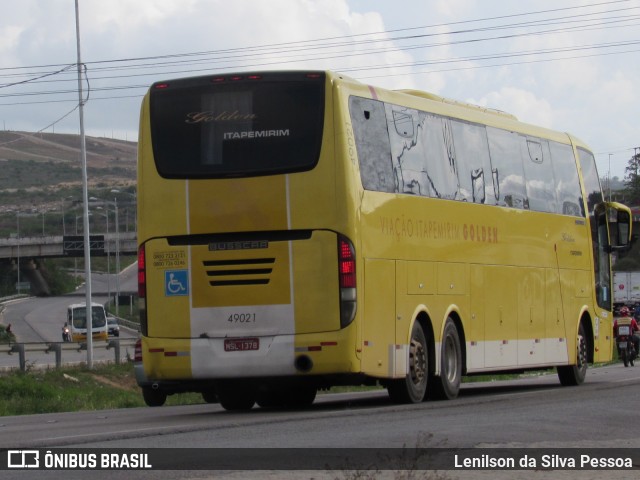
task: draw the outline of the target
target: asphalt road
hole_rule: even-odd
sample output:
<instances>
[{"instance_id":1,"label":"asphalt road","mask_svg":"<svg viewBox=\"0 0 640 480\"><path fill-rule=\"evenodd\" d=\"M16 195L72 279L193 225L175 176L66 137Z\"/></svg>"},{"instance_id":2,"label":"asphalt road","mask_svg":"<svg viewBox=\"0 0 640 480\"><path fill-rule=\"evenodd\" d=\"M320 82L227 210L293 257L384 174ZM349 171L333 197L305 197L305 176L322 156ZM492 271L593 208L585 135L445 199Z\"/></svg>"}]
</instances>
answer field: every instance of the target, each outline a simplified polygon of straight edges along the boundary
<instances>
[{"instance_id":1,"label":"asphalt road","mask_svg":"<svg viewBox=\"0 0 640 480\"><path fill-rule=\"evenodd\" d=\"M74 303L80 303L85 301L85 290L82 286L75 294L56 297L32 297L15 300L5 303L0 320L4 325L11 324L17 342L24 343L62 342L62 327L66 319L67 305ZM115 292L115 275L92 274L92 300L104 304L108 299L107 292ZM26 360L30 367L38 367L50 365L55 365L55 357L53 353L26 351ZM120 276L120 283L121 291L133 291L137 288L136 281L136 272L135 266L124 271ZM107 350L105 342L95 342L93 354L94 361L115 360L114 350ZM87 351L72 351L64 350L62 357L64 363L78 363L87 361ZM15 368L19 365L18 354L0 354L0 368ZM137 337L137 332L122 327L119 336L123 339ZM133 347L121 352L122 358L133 355Z\"/></svg>"},{"instance_id":2,"label":"asphalt road","mask_svg":"<svg viewBox=\"0 0 640 480\"><path fill-rule=\"evenodd\" d=\"M419 472L323 470L293 471L255 471L249 466L252 453L275 447L286 450L291 448L342 449L348 454L353 448L517 448L574 449L605 448L612 449L631 448L640 453L640 425L637 414L640 389L640 366L625 368L620 364L589 369L586 383L579 387L561 387L555 374L528 377L520 380L463 385L460 397L454 401L428 402L416 405L392 405L385 391L352 394L320 395L312 407L304 410L275 410L255 408L247 413L227 413L218 404L48 414L0 418L0 450L20 448L95 448L99 451L115 448L135 452L148 447L182 459L182 468L173 470L90 472L92 479L138 479L255 478L316 479L425 478L431 480L468 479L623 479L640 477L639 472L543 469L520 471L463 471ZM27 299L7 306L5 316L14 314L15 330L20 335L57 339L69 298ZM241 459L230 471L189 470L189 450L176 449L206 448L219 455L222 448ZM86 478L87 471L2 471L2 479L33 478L40 480Z\"/></svg>"},{"instance_id":3,"label":"asphalt road","mask_svg":"<svg viewBox=\"0 0 640 480\"><path fill-rule=\"evenodd\" d=\"M353 394L321 395L310 409L302 410L275 410L255 408L247 413L227 413L218 404L53 414L0 418L0 448L61 447L72 448L126 448L135 451L145 448L225 448L248 457L264 448L321 448L348 449L356 447L371 448L455 448L545 448L549 449L574 448L640 448L637 423L633 415L638 409L637 395L640 390L640 367L628 368L615 365L590 369L586 383L579 387L561 387L555 375L546 375L511 381L464 385L460 397L455 401L427 402L416 405L392 405L384 391ZM118 472L110 472L108 478L265 478L260 472L239 469L213 473L206 471L185 470L144 472L127 472L127 476L117 477ZM481 474L494 474L483 478L639 478L630 472L558 471L551 477L528 472L497 477L496 472L447 472L445 477L416 477L421 478L478 478ZM387 475L353 477L334 470L322 472L282 472L274 478L401 478ZM39 472L38 478L47 478L52 472ZM92 472L92 478L99 478L107 472Z\"/></svg>"}]
</instances>

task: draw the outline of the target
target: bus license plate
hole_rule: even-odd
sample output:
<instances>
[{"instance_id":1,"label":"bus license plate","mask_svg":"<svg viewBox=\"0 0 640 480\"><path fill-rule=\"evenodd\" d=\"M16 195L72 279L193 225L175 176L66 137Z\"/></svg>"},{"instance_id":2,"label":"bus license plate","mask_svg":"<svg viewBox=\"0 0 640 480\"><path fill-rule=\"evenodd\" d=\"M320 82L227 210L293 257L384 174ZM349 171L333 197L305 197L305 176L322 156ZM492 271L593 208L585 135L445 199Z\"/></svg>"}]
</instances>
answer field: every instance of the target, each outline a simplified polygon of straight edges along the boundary
<instances>
[{"instance_id":1,"label":"bus license plate","mask_svg":"<svg viewBox=\"0 0 640 480\"><path fill-rule=\"evenodd\" d=\"M239 338L237 339L225 339L224 344L224 348L225 352L240 351L244 351L259 350L259 338Z\"/></svg>"}]
</instances>

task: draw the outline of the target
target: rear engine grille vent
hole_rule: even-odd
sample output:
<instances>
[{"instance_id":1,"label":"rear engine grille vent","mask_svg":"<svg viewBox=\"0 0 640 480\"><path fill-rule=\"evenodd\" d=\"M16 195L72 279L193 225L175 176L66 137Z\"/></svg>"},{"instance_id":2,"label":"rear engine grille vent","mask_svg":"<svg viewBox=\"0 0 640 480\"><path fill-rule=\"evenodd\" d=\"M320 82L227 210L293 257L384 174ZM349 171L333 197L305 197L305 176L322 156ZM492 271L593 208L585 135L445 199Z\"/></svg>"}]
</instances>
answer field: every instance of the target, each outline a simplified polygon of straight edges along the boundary
<instances>
[{"instance_id":1,"label":"rear engine grille vent","mask_svg":"<svg viewBox=\"0 0 640 480\"><path fill-rule=\"evenodd\" d=\"M257 259L240 259L236 260L204 261L203 263L208 277L212 278L209 282L211 286L217 287L222 286L256 285L267 285L270 281L270 276L273 270L273 265L275 262L275 258L259 258Z\"/></svg>"}]
</instances>

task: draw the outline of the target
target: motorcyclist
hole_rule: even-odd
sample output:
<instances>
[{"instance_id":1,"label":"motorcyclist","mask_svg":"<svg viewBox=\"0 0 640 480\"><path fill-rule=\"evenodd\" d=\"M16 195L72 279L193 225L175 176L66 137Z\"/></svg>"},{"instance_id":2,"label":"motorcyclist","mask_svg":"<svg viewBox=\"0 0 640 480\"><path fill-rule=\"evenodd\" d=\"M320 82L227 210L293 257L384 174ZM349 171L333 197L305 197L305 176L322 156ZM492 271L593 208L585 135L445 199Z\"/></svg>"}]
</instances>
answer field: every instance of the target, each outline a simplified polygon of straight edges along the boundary
<instances>
[{"instance_id":1,"label":"motorcyclist","mask_svg":"<svg viewBox=\"0 0 640 480\"><path fill-rule=\"evenodd\" d=\"M636 356L640 355L640 336L635 332L640 332L640 328L635 318L632 316L629 307L623 306L620 310L620 316L614 320L613 331L615 337L617 337L618 323L620 320L620 324L630 325L632 335L631 335L635 350Z\"/></svg>"},{"instance_id":2,"label":"motorcyclist","mask_svg":"<svg viewBox=\"0 0 640 480\"><path fill-rule=\"evenodd\" d=\"M65 322L62 328L62 335L63 341L70 341L70 334L68 324L68 322Z\"/></svg>"}]
</instances>

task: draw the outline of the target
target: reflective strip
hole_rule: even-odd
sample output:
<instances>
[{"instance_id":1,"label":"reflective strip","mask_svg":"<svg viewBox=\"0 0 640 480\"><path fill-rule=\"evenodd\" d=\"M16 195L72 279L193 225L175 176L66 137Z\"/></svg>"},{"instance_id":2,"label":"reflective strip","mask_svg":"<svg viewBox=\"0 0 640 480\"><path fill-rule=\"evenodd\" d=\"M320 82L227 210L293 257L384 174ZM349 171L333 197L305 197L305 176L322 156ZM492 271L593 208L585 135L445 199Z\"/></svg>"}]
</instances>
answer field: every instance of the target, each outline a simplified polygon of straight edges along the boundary
<instances>
[{"instance_id":1,"label":"reflective strip","mask_svg":"<svg viewBox=\"0 0 640 480\"><path fill-rule=\"evenodd\" d=\"M297 352L303 352L316 351L320 351L322 350L322 346L318 346L296 347L295 350Z\"/></svg>"},{"instance_id":2,"label":"reflective strip","mask_svg":"<svg viewBox=\"0 0 640 480\"><path fill-rule=\"evenodd\" d=\"M186 351L183 351L179 352L164 352L164 356L167 357L179 357L190 356L190 352Z\"/></svg>"}]
</instances>

